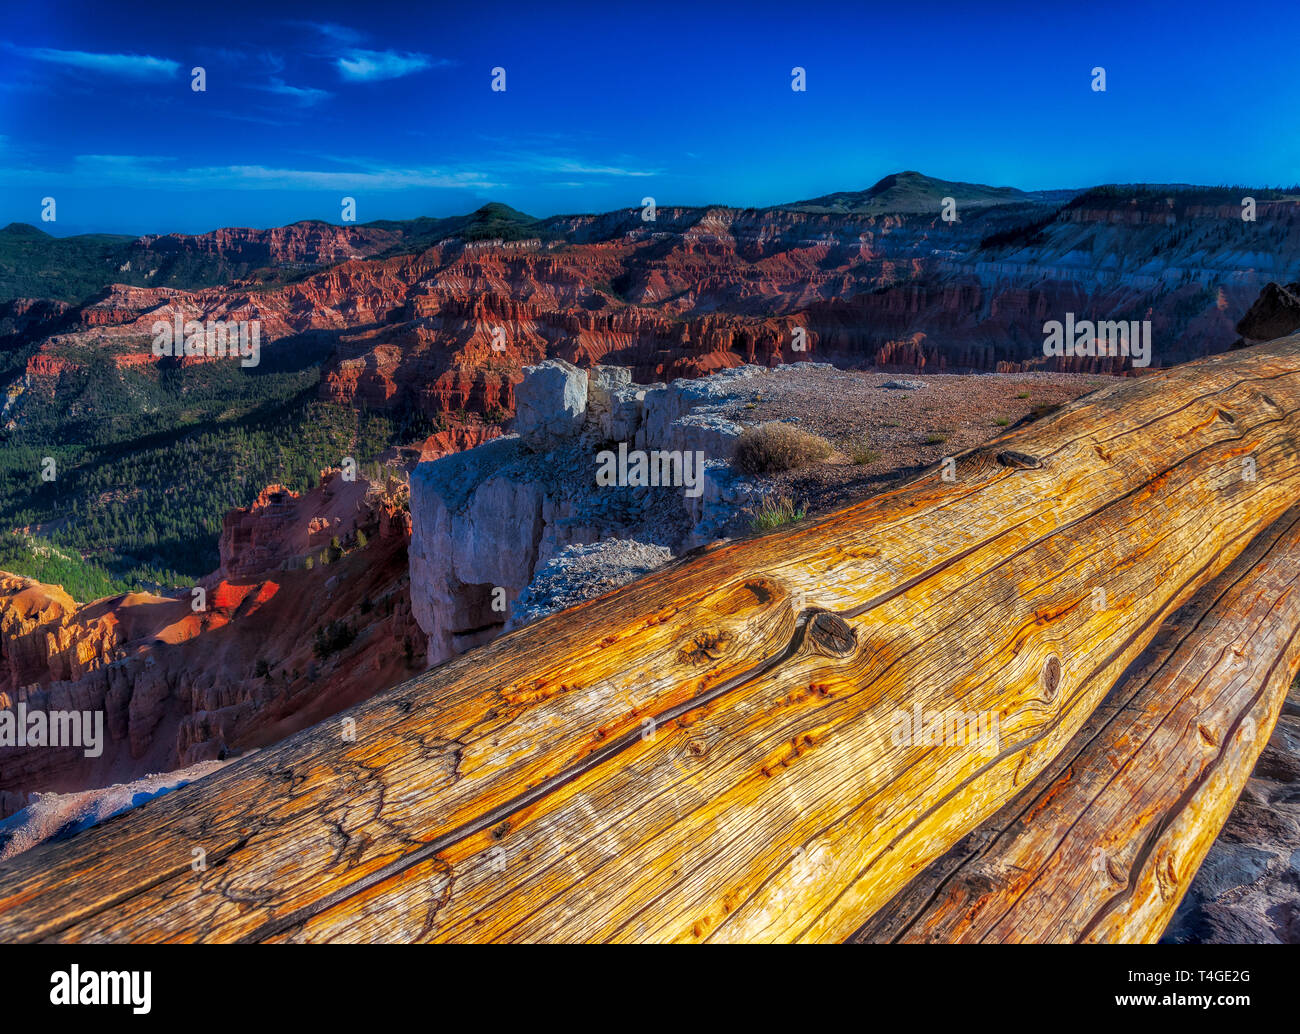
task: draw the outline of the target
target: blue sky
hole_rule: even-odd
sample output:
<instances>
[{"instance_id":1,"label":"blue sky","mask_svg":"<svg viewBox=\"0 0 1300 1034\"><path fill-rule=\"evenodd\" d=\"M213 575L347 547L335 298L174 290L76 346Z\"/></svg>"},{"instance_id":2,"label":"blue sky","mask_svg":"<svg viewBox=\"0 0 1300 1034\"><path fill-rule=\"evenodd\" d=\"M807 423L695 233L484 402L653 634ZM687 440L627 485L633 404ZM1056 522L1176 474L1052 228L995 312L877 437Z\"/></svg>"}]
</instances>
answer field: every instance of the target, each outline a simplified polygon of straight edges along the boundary
<instances>
[{"instance_id":1,"label":"blue sky","mask_svg":"<svg viewBox=\"0 0 1300 1034\"><path fill-rule=\"evenodd\" d=\"M816 3L812 2L597 4L467 2L306 4L109 5L51 1L8 12L0 53L0 223L27 221L51 232L200 232L224 225L273 226L309 217L339 222L341 197L355 197L358 221L464 213L496 199L536 215L635 207L648 194L662 204L769 204L868 186L890 172L913 168L942 178L1040 188L1137 181L1287 185L1300 181L1300 77L1284 41L1300 37L1300 3L1271 0L1240 7L1197 0L1158 2ZM56 197L57 223L41 223L41 198ZM791 91L791 68L806 68L807 92ZM1091 90L1091 68L1106 67L1107 92ZM192 91L190 70L205 67L207 92ZM506 68L506 92L489 89L495 66Z\"/></svg>"}]
</instances>

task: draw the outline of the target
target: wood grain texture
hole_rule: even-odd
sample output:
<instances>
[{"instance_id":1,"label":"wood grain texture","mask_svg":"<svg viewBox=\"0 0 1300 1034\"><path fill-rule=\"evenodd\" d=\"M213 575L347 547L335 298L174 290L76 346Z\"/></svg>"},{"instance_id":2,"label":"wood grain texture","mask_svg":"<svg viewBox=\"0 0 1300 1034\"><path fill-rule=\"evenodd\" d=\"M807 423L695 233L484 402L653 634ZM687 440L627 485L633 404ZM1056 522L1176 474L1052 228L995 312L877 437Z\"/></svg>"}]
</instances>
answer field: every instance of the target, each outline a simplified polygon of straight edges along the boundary
<instances>
[{"instance_id":1,"label":"wood grain texture","mask_svg":"<svg viewBox=\"0 0 1300 1034\"><path fill-rule=\"evenodd\" d=\"M1020 795L916 878L851 939L858 942L1153 942L1159 939L1228 816L1272 730L1300 662L1300 506L1258 537L1220 576L1205 586L1170 620L1068 746Z\"/></svg>"},{"instance_id":2,"label":"wood grain texture","mask_svg":"<svg viewBox=\"0 0 1300 1034\"><path fill-rule=\"evenodd\" d=\"M1025 787L1067 743L1172 612L1300 497L1300 339L1292 338L1109 387L1024 430L957 457L951 482L940 467L907 486L768 536L718 544L616 592L514 632L353 709L354 743L333 719L64 843L43 846L0 867L0 940L620 940L843 940L911 878ZM998 741L922 746L895 743L898 711L997 715ZM999 462L1001 452L1034 458L1035 464Z\"/></svg>"}]
</instances>

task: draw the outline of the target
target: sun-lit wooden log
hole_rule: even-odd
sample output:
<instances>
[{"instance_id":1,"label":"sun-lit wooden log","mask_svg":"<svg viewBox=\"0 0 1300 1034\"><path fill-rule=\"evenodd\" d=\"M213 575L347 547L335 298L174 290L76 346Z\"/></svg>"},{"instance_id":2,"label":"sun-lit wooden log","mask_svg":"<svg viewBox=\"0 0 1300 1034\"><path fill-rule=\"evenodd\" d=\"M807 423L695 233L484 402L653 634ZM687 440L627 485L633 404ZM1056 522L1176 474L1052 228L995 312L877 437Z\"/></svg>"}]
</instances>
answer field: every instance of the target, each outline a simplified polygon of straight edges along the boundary
<instances>
[{"instance_id":1,"label":"sun-lit wooden log","mask_svg":"<svg viewBox=\"0 0 1300 1034\"><path fill-rule=\"evenodd\" d=\"M1205 586L1172 618L1067 746L1022 793L917 877L853 936L858 942L1035 942L1050 941L1151 942L1159 939L1232 808L1272 730L1300 661L1300 508L1295 508L1259 537L1220 576Z\"/></svg>"},{"instance_id":2,"label":"sun-lit wooden log","mask_svg":"<svg viewBox=\"0 0 1300 1034\"><path fill-rule=\"evenodd\" d=\"M1064 746L1172 612L1300 497L1300 339L1292 338L1110 387L932 471L912 484L768 536L719 544L616 592L519 630L351 710L356 734L336 718L75 838L36 849L0 868L0 940L843 940L911 878L1025 787ZM932 747L900 737L900 715L993 718L997 736Z\"/></svg>"}]
</instances>

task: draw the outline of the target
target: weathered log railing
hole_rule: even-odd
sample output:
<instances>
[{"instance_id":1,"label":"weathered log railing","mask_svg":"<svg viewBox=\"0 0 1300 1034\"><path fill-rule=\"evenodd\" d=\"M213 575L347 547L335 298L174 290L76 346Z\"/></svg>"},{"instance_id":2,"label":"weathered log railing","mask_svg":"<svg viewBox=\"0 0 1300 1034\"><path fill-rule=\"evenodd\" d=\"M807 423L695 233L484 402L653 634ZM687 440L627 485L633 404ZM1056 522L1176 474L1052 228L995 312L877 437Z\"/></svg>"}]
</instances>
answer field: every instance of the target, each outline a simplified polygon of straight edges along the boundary
<instances>
[{"instance_id":1,"label":"weathered log railing","mask_svg":"<svg viewBox=\"0 0 1300 1034\"><path fill-rule=\"evenodd\" d=\"M354 741L332 719L67 842L38 848L0 868L0 940L674 940L844 940L964 836L1023 791L1057 757L1172 614L1300 499L1300 339L1293 338L1113 386L889 493L773 534L714 546L616 592L519 630L353 709ZM917 743L908 725L973 715L978 736Z\"/></svg>"},{"instance_id":2,"label":"weathered log railing","mask_svg":"<svg viewBox=\"0 0 1300 1034\"><path fill-rule=\"evenodd\" d=\"M1159 937L1227 815L1274 725L1300 658L1300 507L1296 507L1257 538L1225 572L1202 588L1169 622L1072 741L1022 793L914 880L854 936L857 941L1149 941Z\"/></svg>"}]
</instances>

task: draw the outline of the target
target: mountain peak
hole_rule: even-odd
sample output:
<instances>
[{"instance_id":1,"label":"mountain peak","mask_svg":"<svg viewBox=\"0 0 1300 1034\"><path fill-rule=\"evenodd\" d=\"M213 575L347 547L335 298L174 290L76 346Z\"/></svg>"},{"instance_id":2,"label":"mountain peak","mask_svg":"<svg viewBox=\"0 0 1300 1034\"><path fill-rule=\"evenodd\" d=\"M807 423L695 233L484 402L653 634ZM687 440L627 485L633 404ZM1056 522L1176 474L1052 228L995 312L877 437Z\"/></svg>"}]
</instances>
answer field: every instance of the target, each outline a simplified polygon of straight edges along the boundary
<instances>
[{"instance_id":1,"label":"mountain peak","mask_svg":"<svg viewBox=\"0 0 1300 1034\"><path fill-rule=\"evenodd\" d=\"M488 202L471 214L476 218L502 218L520 221L535 222L535 218L512 207L502 202Z\"/></svg>"},{"instance_id":2,"label":"mountain peak","mask_svg":"<svg viewBox=\"0 0 1300 1034\"><path fill-rule=\"evenodd\" d=\"M0 231L6 235L17 237L32 238L47 238L52 236L31 224L20 222L11 222Z\"/></svg>"},{"instance_id":3,"label":"mountain peak","mask_svg":"<svg viewBox=\"0 0 1300 1034\"><path fill-rule=\"evenodd\" d=\"M1026 192L1009 186L993 186L938 179L914 170L906 170L885 176L867 190L840 192L776 207L803 212L829 214L868 215L936 213L944 197L951 197L964 206L990 207L996 205L1044 201L1045 197L1039 192Z\"/></svg>"},{"instance_id":4,"label":"mountain peak","mask_svg":"<svg viewBox=\"0 0 1300 1034\"><path fill-rule=\"evenodd\" d=\"M866 193L877 194L902 184L913 185L927 185L939 182L933 178L914 170L907 170L890 174L884 177L869 189Z\"/></svg>"}]
</instances>

